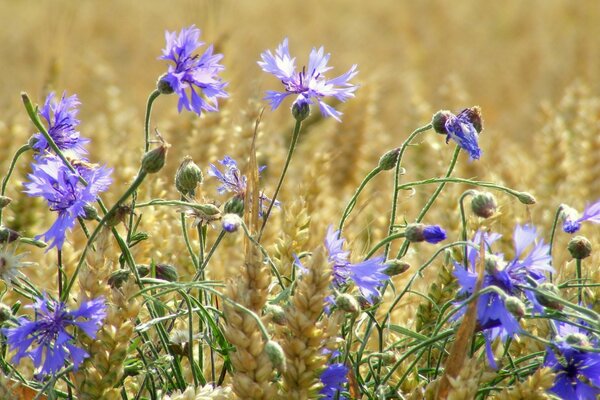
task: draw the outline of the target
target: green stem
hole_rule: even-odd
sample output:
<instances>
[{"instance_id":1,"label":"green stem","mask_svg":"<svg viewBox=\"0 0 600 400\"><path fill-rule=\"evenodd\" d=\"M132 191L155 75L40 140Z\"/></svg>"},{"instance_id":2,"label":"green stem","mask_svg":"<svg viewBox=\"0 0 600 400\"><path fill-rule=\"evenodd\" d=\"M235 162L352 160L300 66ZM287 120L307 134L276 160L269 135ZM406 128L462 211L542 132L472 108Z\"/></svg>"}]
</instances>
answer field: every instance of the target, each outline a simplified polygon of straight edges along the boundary
<instances>
[{"instance_id":1,"label":"green stem","mask_svg":"<svg viewBox=\"0 0 600 400\"><path fill-rule=\"evenodd\" d=\"M549 246L548 255L552 257L552 250L555 237L556 229L563 208L562 203L557 209L554 218L549 242ZM549 272L549 281L552 282L553 280L553 276L552 272ZM550 261L552 262L552 258Z\"/></svg>"},{"instance_id":2,"label":"green stem","mask_svg":"<svg viewBox=\"0 0 600 400\"><path fill-rule=\"evenodd\" d=\"M278 183L270 204L265 214L263 222L256 241L260 242L269 217L273 207L275 203L280 190L288 168L297 143L299 136L302 123L301 121L297 120L294 129L291 142L282 172Z\"/></svg>"},{"instance_id":3,"label":"green stem","mask_svg":"<svg viewBox=\"0 0 600 400\"><path fill-rule=\"evenodd\" d=\"M578 283L582 284L582 259L578 258L576 260L576 276ZM582 293L583 287L581 284L578 288L578 304L582 304Z\"/></svg>"},{"instance_id":4,"label":"green stem","mask_svg":"<svg viewBox=\"0 0 600 400\"><path fill-rule=\"evenodd\" d=\"M62 257L62 251L57 249L57 262L58 282L57 280L58 286L58 292L59 298L62 298L63 284L63 276L64 270L63 272Z\"/></svg>"},{"instance_id":5,"label":"green stem","mask_svg":"<svg viewBox=\"0 0 600 400\"><path fill-rule=\"evenodd\" d=\"M402 169L401 164L403 156L406 150L411 143L414 138L421 133L426 131L432 128L432 124L428 124L424 126L417 129L411 133L401 146L396 165L394 179L394 189L392 203L392 207L388 231L388 236L392 235L396 217L397 209L397 205L399 194L399 182ZM386 259L388 255L390 248L389 242L386 246L384 254Z\"/></svg>"},{"instance_id":6,"label":"green stem","mask_svg":"<svg viewBox=\"0 0 600 400\"><path fill-rule=\"evenodd\" d=\"M355 205L358 197L368 182L373 178L380 172L383 170L378 166L372 170L363 180L357 189L347 205L344 211L341 219L338 226L339 236L341 236L344 225L345 222Z\"/></svg>"},{"instance_id":7,"label":"green stem","mask_svg":"<svg viewBox=\"0 0 600 400\"><path fill-rule=\"evenodd\" d=\"M464 200L467 196L476 194L474 190L467 190L460 196L459 201L459 207L461 218L462 229L461 230L461 240L467 242L467 224L466 217L464 209ZM463 254L463 262L466 270L468 268L467 261L467 254L468 246L465 244Z\"/></svg>"},{"instance_id":8,"label":"green stem","mask_svg":"<svg viewBox=\"0 0 600 400\"><path fill-rule=\"evenodd\" d=\"M154 90L149 96L147 102L145 117L144 124L145 144L144 151L144 155L149 149L149 132L150 118L153 104L155 99L159 97L160 93L158 90Z\"/></svg>"},{"instance_id":9,"label":"green stem","mask_svg":"<svg viewBox=\"0 0 600 400\"><path fill-rule=\"evenodd\" d=\"M379 248L380 248L396 239L403 238L405 238L405 232L399 232L401 233L396 233L388 236L374 246L365 257L365 260L371 258Z\"/></svg>"},{"instance_id":10,"label":"green stem","mask_svg":"<svg viewBox=\"0 0 600 400\"><path fill-rule=\"evenodd\" d=\"M15 153L13 157L7 173L2 182L1 191L0 195L5 196L7 184L12 174L15 167L17 161L20 156L31 148L28 144L27 144L20 147ZM0 227L2 224L2 213L5 208L0 208Z\"/></svg>"}]
</instances>

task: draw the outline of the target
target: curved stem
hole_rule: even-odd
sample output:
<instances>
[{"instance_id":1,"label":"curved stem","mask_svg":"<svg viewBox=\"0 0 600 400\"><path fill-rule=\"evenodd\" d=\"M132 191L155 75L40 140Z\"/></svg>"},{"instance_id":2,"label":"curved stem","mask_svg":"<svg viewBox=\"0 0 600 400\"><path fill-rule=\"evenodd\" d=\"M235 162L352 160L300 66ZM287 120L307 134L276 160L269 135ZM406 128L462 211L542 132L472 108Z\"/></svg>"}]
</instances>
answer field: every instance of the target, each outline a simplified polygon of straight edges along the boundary
<instances>
[{"instance_id":1,"label":"curved stem","mask_svg":"<svg viewBox=\"0 0 600 400\"><path fill-rule=\"evenodd\" d=\"M344 211L341 219L338 226L339 236L341 236L344 225L345 222L355 205L358 197L368 182L373 178L380 172L382 171L378 165L366 176L357 189L347 205Z\"/></svg>"},{"instance_id":2,"label":"curved stem","mask_svg":"<svg viewBox=\"0 0 600 400\"><path fill-rule=\"evenodd\" d=\"M464 209L464 200L467 196L476 194L474 190L467 190L460 196L459 201L459 207L461 218L462 229L461 230L461 240L466 242L467 238L467 224L466 217ZM463 262L466 270L468 268L467 259L467 253L468 247L466 244L464 247Z\"/></svg>"},{"instance_id":3,"label":"curved stem","mask_svg":"<svg viewBox=\"0 0 600 400\"><path fill-rule=\"evenodd\" d=\"M144 153L148 152L149 148L149 129L150 119L153 103L155 99L159 97L160 93L158 90L154 90L149 96L147 102L145 117L144 125L145 143L144 149Z\"/></svg>"},{"instance_id":4,"label":"curved stem","mask_svg":"<svg viewBox=\"0 0 600 400\"><path fill-rule=\"evenodd\" d=\"M374 246L369 252L366 256L365 259L366 260L373 256L376 251L380 248L396 239L403 238L405 238L405 232L401 232L399 233L393 234L388 236Z\"/></svg>"},{"instance_id":5,"label":"curved stem","mask_svg":"<svg viewBox=\"0 0 600 400\"><path fill-rule=\"evenodd\" d=\"M283 169L277 186L270 204L265 215L262 225L256 240L260 242L261 239L270 214L275 203L291 160L294 151L298 140L301 126L302 122L297 120L294 129L291 142Z\"/></svg>"},{"instance_id":6,"label":"curved stem","mask_svg":"<svg viewBox=\"0 0 600 400\"><path fill-rule=\"evenodd\" d=\"M17 161L20 156L31 148L28 144L27 144L20 147L15 153L13 157L10 165L6 175L2 181L0 196L5 196L7 184L12 174L15 167ZM2 214L4 207L0 208L0 227L2 224Z\"/></svg>"}]
</instances>

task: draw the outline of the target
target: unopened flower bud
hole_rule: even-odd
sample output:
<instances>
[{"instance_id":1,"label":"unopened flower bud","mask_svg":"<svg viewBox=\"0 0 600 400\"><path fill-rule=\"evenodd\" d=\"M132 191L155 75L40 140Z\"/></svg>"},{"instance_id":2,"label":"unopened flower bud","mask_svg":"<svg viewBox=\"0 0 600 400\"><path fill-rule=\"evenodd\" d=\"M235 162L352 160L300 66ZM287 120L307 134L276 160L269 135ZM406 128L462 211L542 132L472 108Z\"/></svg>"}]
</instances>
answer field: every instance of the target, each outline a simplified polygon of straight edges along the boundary
<instances>
[{"instance_id":1,"label":"unopened flower bud","mask_svg":"<svg viewBox=\"0 0 600 400\"><path fill-rule=\"evenodd\" d=\"M0 226L0 243L11 243L18 239L21 235L21 234L9 228L2 226Z\"/></svg>"},{"instance_id":2,"label":"unopened flower bud","mask_svg":"<svg viewBox=\"0 0 600 400\"><path fill-rule=\"evenodd\" d=\"M533 195L527 192L518 192L516 196L521 203L527 205L531 205L536 204L537 201Z\"/></svg>"},{"instance_id":3,"label":"unopened flower bud","mask_svg":"<svg viewBox=\"0 0 600 400\"><path fill-rule=\"evenodd\" d=\"M335 298L335 303L338 308L343 311L349 313L353 315L357 315L361 309L359 304L355 297L349 294L344 293L339 295Z\"/></svg>"},{"instance_id":4,"label":"unopened flower bud","mask_svg":"<svg viewBox=\"0 0 600 400\"><path fill-rule=\"evenodd\" d=\"M571 345L585 347L590 345L588 338L583 334L581 333L570 333L564 338L565 342Z\"/></svg>"},{"instance_id":5,"label":"unopened flower bud","mask_svg":"<svg viewBox=\"0 0 600 400\"><path fill-rule=\"evenodd\" d=\"M410 264L404 261L397 259L392 259L385 262L386 267L383 273L389 276L395 276L400 274L406 271L410 268Z\"/></svg>"},{"instance_id":6,"label":"unopened flower bud","mask_svg":"<svg viewBox=\"0 0 600 400\"><path fill-rule=\"evenodd\" d=\"M12 200L10 197L4 196L0 196L0 209L4 208L5 207L10 204Z\"/></svg>"},{"instance_id":7,"label":"unopened flower bud","mask_svg":"<svg viewBox=\"0 0 600 400\"><path fill-rule=\"evenodd\" d=\"M109 286L114 289L118 289L122 287L124 283L128 281L129 280L130 272L129 270L120 269L110 274L107 281Z\"/></svg>"},{"instance_id":8,"label":"unopened flower bud","mask_svg":"<svg viewBox=\"0 0 600 400\"><path fill-rule=\"evenodd\" d=\"M440 226L436 225L426 225L417 223L415 224L409 224L406 229L405 234L407 240L411 242L421 242L425 241L433 244L437 243L446 239L446 233Z\"/></svg>"},{"instance_id":9,"label":"unopened flower bud","mask_svg":"<svg viewBox=\"0 0 600 400\"><path fill-rule=\"evenodd\" d=\"M395 364L398 360L398 356L396 352L392 351L386 351L381 357L381 361L384 366Z\"/></svg>"},{"instance_id":10,"label":"unopened flower bud","mask_svg":"<svg viewBox=\"0 0 600 400\"><path fill-rule=\"evenodd\" d=\"M305 120L310 114L310 107L307 101L300 99L302 100L297 100L293 103L292 108L292 114L295 119L299 122Z\"/></svg>"},{"instance_id":11,"label":"unopened flower bud","mask_svg":"<svg viewBox=\"0 0 600 400\"><path fill-rule=\"evenodd\" d=\"M512 314L518 318L520 318L524 316L526 312L526 308L524 303L517 297L513 296L508 296L505 301L505 305L507 310Z\"/></svg>"},{"instance_id":12,"label":"unopened flower bud","mask_svg":"<svg viewBox=\"0 0 600 400\"><path fill-rule=\"evenodd\" d=\"M136 267L138 274L140 277L144 277L148 276L150 272L150 268L148 265L142 264L137 264Z\"/></svg>"},{"instance_id":13,"label":"unopened flower bud","mask_svg":"<svg viewBox=\"0 0 600 400\"><path fill-rule=\"evenodd\" d=\"M563 306L561 303L553 298L551 297L556 297L561 298L560 293L558 288L553 284L549 282L545 282L538 286L538 292L535 293L535 297L538 302L543 306L549 308L558 310L562 310Z\"/></svg>"},{"instance_id":14,"label":"unopened flower bud","mask_svg":"<svg viewBox=\"0 0 600 400\"><path fill-rule=\"evenodd\" d=\"M236 195L225 202L224 207L224 212L227 213L231 213L236 214L241 217L242 215L243 217L244 207L244 202L243 197L239 196Z\"/></svg>"},{"instance_id":15,"label":"unopened flower bud","mask_svg":"<svg viewBox=\"0 0 600 400\"><path fill-rule=\"evenodd\" d=\"M0 324L1 324L11 319L11 318L13 314L11 308L7 305L3 303L0 303Z\"/></svg>"},{"instance_id":16,"label":"unopened flower bud","mask_svg":"<svg viewBox=\"0 0 600 400\"><path fill-rule=\"evenodd\" d=\"M396 148L391 150L390 150L383 155L379 160L378 167L382 170L389 170L393 169L398 161L400 150L400 148Z\"/></svg>"},{"instance_id":17,"label":"unopened flower bud","mask_svg":"<svg viewBox=\"0 0 600 400\"><path fill-rule=\"evenodd\" d=\"M488 218L492 217L495 213L497 208L497 203L495 197L492 193L486 192L478 192L472 197L471 204L471 208L474 214L482 218Z\"/></svg>"},{"instance_id":18,"label":"unopened flower bud","mask_svg":"<svg viewBox=\"0 0 600 400\"><path fill-rule=\"evenodd\" d=\"M225 214L222 218L222 226L223 230L230 233L234 232L238 230L242 223L241 217L236 214L228 213L230 214Z\"/></svg>"},{"instance_id":19,"label":"unopened flower bud","mask_svg":"<svg viewBox=\"0 0 600 400\"><path fill-rule=\"evenodd\" d=\"M264 313L270 315L273 322L279 325L285 325L287 322L287 318L284 310L281 306L274 304L267 304L264 309Z\"/></svg>"},{"instance_id":20,"label":"unopened flower bud","mask_svg":"<svg viewBox=\"0 0 600 400\"><path fill-rule=\"evenodd\" d=\"M170 145L165 143L161 143L158 147L145 153L142 160L141 170L146 173L151 174L155 173L161 170L165 164L167 152Z\"/></svg>"},{"instance_id":21,"label":"unopened flower bud","mask_svg":"<svg viewBox=\"0 0 600 400\"><path fill-rule=\"evenodd\" d=\"M484 262L484 268L487 273L491 275L495 275L498 271L504 268L505 264L504 260L500 256L493 254L486 254Z\"/></svg>"},{"instance_id":22,"label":"unopened flower bud","mask_svg":"<svg viewBox=\"0 0 600 400\"><path fill-rule=\"evenodd\" d=\"M159 78L157 82L157 90L158 90L160 94L168 95L173 93L174 91L173 87L171 85L166 79L167 74L165 74L160 77Z\"/></svg>"},{"instance_id":23,"label":"unopened flower bud","mask_svg":"<svg viewBox=\"0 0 600 400\"><path fill-rule=\"evenodd\" d=\"M592 246L590 241L586 237L582 236L574 236L569 242L567 248L571 255L575 259L580 259L578 260L584 259L590 256L592 251Z\"/></svg>"},{"instance_id":24,"label":"unopened flower bud","mask_svg":"<svg viewBox=\"0 0 600 400\"><path fill-rule=\"evenodd\" d=\"M194 162L190 156L186 156L180 165L175 176L175 184L178 191L184 195L193 194L197 186L203 182L203 175L201 170Z\"/></svg>"},{"instance_id":25,"label":"unopened flower bud","mask_svg":"<svg viewBox=\"0 0 600 400\"><path fill-rule=\"evenodd\" d=\"M286 360L284 352L281 346L276 342L270 339L265 345L264 350L272 364L274 368L281 372L285 371L286 367Z\"/></svg>"},{"instance_id":26,"label":"unopened flower bud","mask_svg":"<svg viewBox=\"0 0 600 400\"><path fill-rule=\"evenodd\" d=\"M447 110L440 110L433 115L432 121L432 125L435 132L441 134L446 134L448 133L445 126L446 120L454 114Z\"/></svg>"},{"instance_id":27,"label":"unopened flower bud","mask_svg":"<svg viewBox=\"0 0 600 400\"><path fill-rule=\"evenodd\" d=\"M483 129L483 123L481 109L479 106L474 106L462 111L466 113L469 120L478 133L481 133Z\"/></svg>"},{"instance_id":28,"label":"unopened flower bud","mask_svg":"<svg viewBox=\"0 0 600 400\"><path fill-rule=\"evenodd\" d=\"M97 210L93 205L89 204L85 204L83 208L84 214L83 218L86 220L92 221L97 219L98 218L98 214Z\"/></svg>"},{"instance_id":29,"label":"unopened flower bud","mask_svg":"<svg viewBox=\"0 0 600 400\"><path fill-rule=\"evenodd\" d=\"M171 282L176 282L178 279L178 273L176 267L168 264L156 264L155 267L156 278Z\"/></svg>"}]
</instances>

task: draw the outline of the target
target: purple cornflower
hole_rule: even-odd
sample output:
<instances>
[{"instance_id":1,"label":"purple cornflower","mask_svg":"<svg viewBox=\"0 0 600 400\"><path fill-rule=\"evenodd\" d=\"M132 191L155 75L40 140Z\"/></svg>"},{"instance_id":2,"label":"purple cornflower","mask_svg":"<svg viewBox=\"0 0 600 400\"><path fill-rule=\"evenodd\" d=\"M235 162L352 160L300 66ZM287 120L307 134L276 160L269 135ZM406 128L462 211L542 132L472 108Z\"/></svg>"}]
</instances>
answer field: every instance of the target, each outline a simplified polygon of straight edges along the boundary
<instances>
[{"instance_id":1,"label":"purple cornflower","mask_svg":"<svg viewBox=\"0 0 600 400\"><path fill-rule=\"evenodd\" d=\"M320 379L323 385L323 387L320 392L322 399L335 399L336 393L343 390L343 386L347 381L347 376L349 369L348 367L341 363L334 363L327 366L327 367L321 374ZM340 400L347 397L340 395Z\"/></svg>"},{"instance_id":2,"label":"purple cornflower","mask_svg":"<svg viewBox=\"0 0 600 400\"><path fill-rule=\"evenodd\" d=\"M321 113L325 117L332 117L339 122L342 113L325 103L322 98L331 96L342 102L354 96L354 91L359 87L348 82L358 73L357 65L353 65L346 73L330 80L325 78L324 73L332 68L327 65L330 57L329 53L325 54L323 46L317 50L313 48L309 56L308 68L303 67L301 72L296 72L295 59L290 57L288 46L288 40L286 37L275 51L275 56L269 49L261 54L262 61L258 61L258 65L266 72L271 73L283 83L285 92L267 91L265 99L269 101L272 109L276 109L286 97L293 94L297 95L296 99L293 104L301 108L313 104L313 99L318 103Z\"/></svg>"},{"instance_id":3,"label":"purple cornflower","mask_svg":"<svg viewBox=\"0 0 600 400\"><path fill-rule=\"evenodd\" d=\"M40 373L45 375L57 373L68 361L72 362L75 370L89 354L84 350L75 345L75 336L66 330L71 326L80 328L88 337L95 338L97 332L106 317L106 307L104 298L100 297L83 303L77 310L69 311L64 303L52 300L45 295L43 298L38 298L34 304L27 307L35 309L35 317L33 321L23 317L18 318L18 327L2 329L2 333L6 336L8 345L13 349L17 351L13 359L13 363L18 363L22 357L28 356L32 359L36 368L40 368ZM28 350L32 345L36 348Z\"/></svg>"},{"instance_id":4,"label":"purple cornflower","mask_svg":"<svg viewBox=\"0 0 600 400\"><path fill-rule=\"evenodd\" d=\"M563 224L563 228L564 232L571 234L577 232L581 227L581 223L585 221L589 221L597 223L600 223L600 199L598 201L587 206L581 216L579 214L576 210L566 205L562 205L563 217L564 219Z\"/></svg>"},{"instance_id":5,"label":"purple cornflower","mask_svg":"<svg viewBox=\"0 0 600 400\"><path fill-rule=\"evenodd\" d=\"M409 224L406 229L405 234L407 239L411 242L421 242L425 241L429 243L434 244L438 243L446 239L447 237L445 230L438 225L428 225L417 223L413 224Z\"/></svg>"},{"instance_id":6,"label":"purple cornflower","mask_svg":"<svg viewBox=\"0 0 600 400\"><path fill-rule=\"evenodd\" d=\"M478 133L471 119L471 109L465 109L456 116L450 113L449 113L444 125L447 134L446 143L451 139L455 141L461 148L468 152L470 159L479 159L481 155L481 151L478 144Z\"/></svg>"},{"instance_id":7,"label":"purple cornflower","mask_svg":"<svg viewBox=\"0 0 600 400\"><path fill-rule=\"evenodd\" d=\"M535 227L527 225L523 226L517 225L513 235L515 257L511 261L505 261L502 254L486 254L484 278L482 288L493 286L497 287L509 296L522 298L523 293L533 304L535 310L541 310L540 306L532 292L520 288L519 286L528 286L530 279L539 282L544 281L544 272L553 271L550 264L551 258L548 254L548 246L541 240L535 244L537 237ZM504 339L512 337L520 331L519 322L507 308L504 297L492 291L479 296L477 311L478 315L478 329L483 331L486 341L486 348L490 364L495 367L491 346L492 342L498 337ZM454 274L460 286L459 296L469 296L473 294L477 276L475 269L479 255L479 249L469 247L467 254L469 269L465 269L463 264L455 262ZM495 233L489 234L477 232L472 242L479 245L483 236L487 248L502 236ZM524 251L532 245L534 246L526 255ZM464 307L458 314L464 314Z\"/></svg>"},{"instance_id":8,"label":"purple cornflower","mask_svg":"<svg viewBox=\"0 0 600 400\"><path fill-rule=\"evenodd\" d=\"M46 98L44 105L39 113L47 122L48 126L47 129L48 133L61 151L70 150L74 152L78 155L82 155L87 153L84 145L88 143L90 139L82 138L76 128L80 121L77 118L77 108L80 104L76 95L67 97L65 91L59 101L54 100L55 93L51 91ZM45 138L41 133L34 134L35 142L32 147L39 152L43 152L50 148Z\"/></svg>"},{"instance_id":9,"label":"purple cornflower","mask_svg":"<svg viewBox=\"0 0 600 400\"><path fill-rule=\"evenodd\" d=\"M333 273L333 282L334 286L339 287L347 283L349 279L353 281L360 291L367 299L371 301L379 295L377 288L381 284L390 277L383 272L387 269L384 263L384 257L378 257L366 260L355 264L351 264L348 259L349 255L348 251L343 250L345 240L339 237L339 231L334 231L333 227L329 226L325 240L325 246L328 252L328 259L332 263Z\"/></svg>"},{"instance_id":10,"label":"purple cornflower","mask_svg":"<svg viewBox=\"0 0 600 400\"><path fill-rule=\"evenodd\" d=\"M218 193L222 194L226 192L232 193L237 196L244 198L246 191L247 180L246 176L242 175L237 165L237 162L228 156L218 162L225 168L225 173L221 172L214 164L210 164L210 167L207 172L208 176L213 176L222 183L217 189ZM271 203L271 199L269 198L261 192L259 199L259 209L261 213ZM258 169L259 174L267 167L263 166ZM276 201L274 205L279 206L280 202Z\"/></svg>"},{"instance_id":11,"label":"purple cornflower","mask_svg":"<svg viewBox=\"0 0 600 400\"><path fill-rule=\"evenodd\" d=\"M568 399L576 399L580 400L597 398L600 393L600 353L594 352L589 352L573 347L573 345L598 347L598 341L590 341L586 332L578 327L563 323L556 323L558 334L554 344L559 356L551 348L547 348L546 359L544 365L552 368L556 374L554 386L550 390L561 398ZM585 378L588 382L581 381L581 377Z\"/></svg>"},{"instance_id":12,"label":"purple cornflower","mask_svg":"<svg viewBox=\"0 0 600 400\"><path fill-rule=\"evenodd\" d=\"M226 85L217 74L225 68L219 62L222 58L222 54L213 54L213 45L209 46L201 56L191 54L198 48L205 44L199 40L200 30L193 25L188 28L183 28L178 36L175 32L165 32L166 46L160 59L171 61L175 64L169 66L167 73L159 79L159 92L167 94L174 92L179 96L178 109L180 113L183 108L201 115L201 111L218 111L218 98L225 98L229 96L224 89Z\"/></svg>"},{"instance_id":13,"label":"purple cornflower","mask_svg":"<svg viewBox=\"0 0 600 400\"><path fill-rule=\"evenodd\" d=\"M48 250L55 246L60 250L64 243L66 232L73 227L77 218L85 216L84 205L95 201L100 193L108 189L111 182L110 176L112 169L80 161L74 164L78 174L71 172L62 161L56 156L49 155L45 157L38 157L32 165L32 172L28 175L29 181L24 184L26 193L33 197L42 197L47 201L51 210L58 212L58 218L46 233L38 236L36 238L44 237L45 241L50 242ZM88 182L87 187L79 181L79 175Z\"/></svg>"}]
</instances>

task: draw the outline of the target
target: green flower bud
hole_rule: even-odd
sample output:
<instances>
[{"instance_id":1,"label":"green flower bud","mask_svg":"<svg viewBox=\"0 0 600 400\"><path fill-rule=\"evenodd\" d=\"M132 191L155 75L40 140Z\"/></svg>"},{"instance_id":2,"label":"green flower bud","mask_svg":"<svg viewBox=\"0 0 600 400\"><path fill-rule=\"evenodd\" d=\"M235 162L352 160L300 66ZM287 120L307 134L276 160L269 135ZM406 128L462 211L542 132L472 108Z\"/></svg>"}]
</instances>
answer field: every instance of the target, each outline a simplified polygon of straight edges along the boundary
<instances>
[{"instance_id":1,"label":"green flower bud","mask_svg":"<svg viewBox=\"0 0 600 400\"><path fill-rule=\"evenodd\" d=\"M111 273L107 281L109 286L114 289L118 289L122 287L124 283L128 281L129 280L130 272L129 270L120 269Z\"/></svg>"},{"instance_id":2,"label":"green flower bud","mask_svg":"<svg viewBox=\"0 0 600 400\"><path fill-rule=\"evenodd\" d=\"M270 339L265 345L264 350L272 364L274 368L280 371L280 372L284 372L286 368L286 360L284 352L281 346L276 342Z\"/></svg>"},{"instance_id":3,"label":"green flower bud","mask_svg":"<svg viewBox=\"0 0 600 400\"><path fill-rule=\"evenodd\" d=\"M588 339L584 334L580 333L572 333L567 335L564 339L567 344L583 347L589 346L589 344L590 344Z\"/></svg>"},{"instance_id":4,"label":"green flower bud","mask_svg":"<svg viewBox=\"0 0 600 400\"><path fill-rule=\"evenodd\" d=\"M228 213L230 214L225 214L222 218L222 227L224 231L231 233L236 232L242 224L242 220L240 216L236 214Z\"/></svg>"},{"instance_id":5,"label":"green flower bud","mask_svg":"<svg viewBox=\"0 0 600 400\"><path fill-rule=\"evenodd\" d=\"M410 268L410 264L401 260L397 259L393 259L386 262L385 261L386 269L382 272L385 274L389 276L395 276L400 274L406 271Z\"/></svg>"},{"instance_id":6,"label":"green flower bud","mask_svg":"<svg viewBox=\"0 0 600 400\"><path fill-rule=\"evenodd\" d=\"M520 318L524 316L526 312L526 308L524 303L517 297L513 296L508 296L505 301L505 305L507 310L512 314L518 318Z\"/></svg>"},{"instance_id":7,"label":"green flower bud","mask_svg":"<svg viewBox=\"0 0 600 400\"><path fill-rule=\"evenodd\" d=\"M21 235L21 234L9 228L2 226L0 226L0 243L11 243L18 239Z\"/></svg>"},{"instance_id":8,"label":"green flower bud","mask_svg":"<svg viewBox=\"0 0 600 400\"><path fill-rule=\"evenodd\" d=\"M310 114L310 108L309 104L305 101L295 101L292 106L292 114L295 119L299 122L300 122L306 119Z\"/></svg>"},{"instance_id":9,"label":"green flower bud","mask_svg":"<svg viewBox=\"0 0 600 400\"><path fill-rule=\"evenodd\" d=\"M98 214L97 210L93 205L89 204L85 204L83 208L84 212L84 214L83 218L86 220L92 221L97 219L98 218Z\"/></svg>"},{"instance_id":10,"label":"green flower bud","mask_svg":"<svg viewBox=\"0 0 600 400\"><path fill-rule=\"evenodd\" d=\"M144 277L148 276L150 272L150 267L147 265L143 264L139 264L135 266L140 277Z\"/></svg>"},{"instance_id":11,"label":"green flower bud","mask_svg":"<svg viewBox=\"0 0 600 400\"><path fill-rule=\"evenodd\" d=\"M491 193L487 192L478 192L472 197L471 204L471 208L474 214L482 218L488 218L492 217L495 213L497 208L497 204L495 196Z\"/></svg>"},{"instance_id":12,"label":"green flower bud","mask_svg":"<svg viewBox=\"0 0 600 400\"><path fill-rule=\"evenodd\" d=\"M4 196L0 196L0 209L4 208L5 207L10 204L12 200L10 197Z\"/></svg>"},{"instance_id":13,"label":"green flower bud","mask_svg":"<svg viewBox=\"0 0 600 400\"><path fill-rule=\"evenodd\" d=\"M176 173L175 180L175 184L178 191L183 195L193 195L196 188L203 180L203 175L201 169L193 162L192 157L186 156L180 165Z\"/></svg>"},{"instance_id":14,"label":"green flower bud","mask_svg":"<svg viewBox=\"0 0 600 400\"><path fill-rule=\"evenodd\" d=\"M500 257L494 254L488 254L485 254L485 258L484 267L487 272L492 275L505 268L506 262Z\"/></svg>"},{"instance_id":15,"label":"green flower bud","mask_svg":"<svg viewBox=\"0 0 600 400\"><path fill-rule=\"evenodd\" d=\"M571 255L575 259L580 259L578 260L584 259L590 256L592 251L592 247L591 243L588 239L583 236L574 236L569 242L567 248Z\"/></svg>"},{"instance_id":16,"label":"green flower bud","mask_svg":"<svg viewBox=\"0 0 600 400\"><path fill-rule=\"evenodd\" d=\"M516 196L521 203L527 205L531 205L536 204L537 201L533 195L527 192L518 192Z\"/></svg>"},{"instance_id":17,"label":"green flower bud","mask_svg":"<svg viewBox=\"0 0 600 400\"><path fill-rule=\"evenodd\" d=\"M360 305L355 297L349 294L344 293L339 295L335 298L335 303L338 308L343 311L349 313L353 315L358 315L361 309Z\"/></svg>"},{"instance_id":18,"label":"green flower bud","mask_svg":"<svg viewBox=\"0 0 600 400\"><path fill-rule=\"evenodd\" d=\"M264 314L271 316L271 320L275 323L279 325L284 325L287 323L287 319L286 314L284 310L281 306L274 304L267 304L264 309Z\"/></svg>"},{"instance_id":19,"label":"green flower bud","mask_svg":"<svg viewBox=\"0 0 600 400\"><path fill-rule=\"evenodd\" d=\"M228 214L230 213L235 214L236 214L241 217L243 216L244 208L244 201L243 197L239 196L235 196L226 201L224 205L224 212Z\"/></svg>"},{"instance_id":20,"label":"green flower bud","mask_svg":"<svg viewBox=\"0 0 600 400\"><path fill-rule=\"evenodd\" d=\"M11 318L13 314L11 308L7 305L3 303L0 303L0 324L1 324L11 319Z\"/></svg>"},{"instance_id":21,"label":"green flower bud","mask_svg":"<svg viewBox=\"0 0 600 400\"><path fill-rule=\"evenodd\" d=\"M561 298L560 293L558 288L554 284L546 282L539 285L538 288L539 292L534 293L535 297L540 304L545 307L558 310L562 310L563 306L561 303L549 296ZM543 293L549 294L547 295Z\"/></svg>"},{"instance_id":22,"label":"green flower bud","mask_svg":"<svg viewBox=\"0 0 600 400\"><path fill-rule=\"evenodd\" d=\"M396 148L391 150L390 150L383 155L379 160L378 166L382 170L390 170L395 167L399 157L400 152L400 148Z\"/></svg>"},{"instance_id":23,"label":"green flower bud","mask_svg":"<svg viewBox=\"0 0 600 400\"><path fill-rule=\"evenodd\" d=\"M159 78L157 82L157 89L160 93L161 94L168 95L174 93L174 91L172 87L169 82L165 79L167 74L165 74L160 77Z\"/></svg>"},{"instance_id":24,"label":"green flower bud","mask_svg":"<svg viewBox=\"0 0 600 400\"><path fill-rule=\"evenodd\" d=\"M161 143L158 147L154 149L149 151L143 156L141 170L146 173L151 174L155 173L161 170L165 164L167 152L170 145L165 143Z\"/></svg>"},{"instance_id":25,"label":"green flower bud","mask_svg":"<svg viewBox=\"0 0 600 400\"><path fill-rule=\"evenodd\" d=\"M176 267L168 264L157 264L155 267L156 278L171 282L176 282L178 279L178 273Z\"/></svg>"},{"instance_id":26,"label":"green flower bud","mask_svg":"<svg viewBox=\"0 0 600 400\"><path fill-rule=\"evenodd\" d=\"M433 118L431 123L435 132L439 134L446 134L448 133L446 129L445 124L448 118L453 115L450 111L446 110L440 110L434 114Z\"/></svg>"}]
</instances>

